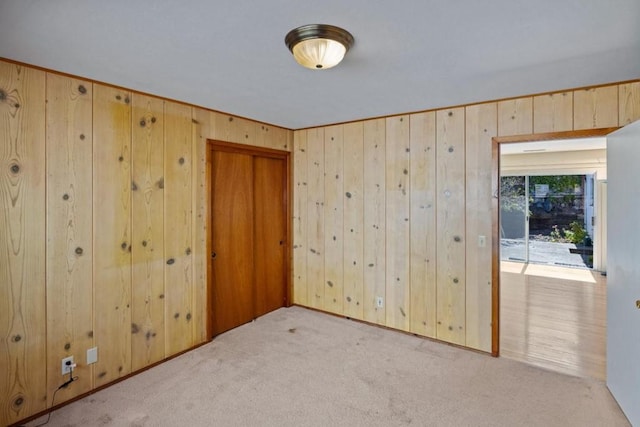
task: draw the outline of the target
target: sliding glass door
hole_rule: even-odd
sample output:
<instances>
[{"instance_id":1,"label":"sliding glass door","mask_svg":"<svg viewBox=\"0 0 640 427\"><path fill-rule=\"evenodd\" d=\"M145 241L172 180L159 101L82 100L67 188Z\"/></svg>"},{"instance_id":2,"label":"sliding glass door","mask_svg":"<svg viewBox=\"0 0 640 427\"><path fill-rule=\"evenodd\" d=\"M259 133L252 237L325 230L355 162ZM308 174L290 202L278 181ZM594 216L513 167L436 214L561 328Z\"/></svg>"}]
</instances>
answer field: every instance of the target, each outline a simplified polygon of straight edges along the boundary
<instances>
[{"instance_id":1,"label":"sliding glass door","mask_svg":"<svg viewBox=\"0 0 640 427\"><path fill-rule=\"evenodd\" d=\"M528 176L508 176L506 177L501 177L500 196L500 203L501 207L500 218L501 248L501 259L505 260L520 261L527 262L528 258Z\"/></svg>"},{"instance_id":2,"label":"sliding glass door","mask_svg":"<svg viewBox=\"0 0 640 427\"><path fill-rule=\"evenodd\" d=\"M575 267L593 267L593 258L594 188L594 180L592 175L548 175L544 176L501 176L501 221L501 259L505 260Z\"/></svg>"}]
</instances>

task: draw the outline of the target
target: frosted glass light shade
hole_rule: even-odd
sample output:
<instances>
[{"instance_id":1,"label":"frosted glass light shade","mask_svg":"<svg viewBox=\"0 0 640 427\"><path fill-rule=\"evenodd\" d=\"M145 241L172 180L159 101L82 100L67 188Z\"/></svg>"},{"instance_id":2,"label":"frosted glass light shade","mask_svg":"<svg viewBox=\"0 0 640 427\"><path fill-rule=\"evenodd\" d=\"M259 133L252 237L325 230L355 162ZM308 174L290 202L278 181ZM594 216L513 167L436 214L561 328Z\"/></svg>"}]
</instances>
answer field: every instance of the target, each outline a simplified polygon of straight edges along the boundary
<instances>
[{"instance_id":1,"label":"frosted glass light shade","mask_svg":"<svg viewBox=\"0 0 640 427\"><path fill-rule=\"evenodd\" d=\"M355 40L349 32L341 28L329 25L321 24L309 24L290 31L285 38L285 43L292 53L296 61L301 65L307 68L314 69L325 69L333 67L342 61L346 53L350 48Z\"/></svg>"},{"instance_id":2,"label":"frosted glass light shade","mask_svg":"<svg viewBox=\"0 0 640 427\"><path fill-rule=\"evenodd\" d=\"M299 64L307 68L316 69L327 69L333 67L342 61L346 52L346 47L342 44L334 40L318 38L305 40L295 45L292 52L295 59Z\"/></svg>"}]
</instances>

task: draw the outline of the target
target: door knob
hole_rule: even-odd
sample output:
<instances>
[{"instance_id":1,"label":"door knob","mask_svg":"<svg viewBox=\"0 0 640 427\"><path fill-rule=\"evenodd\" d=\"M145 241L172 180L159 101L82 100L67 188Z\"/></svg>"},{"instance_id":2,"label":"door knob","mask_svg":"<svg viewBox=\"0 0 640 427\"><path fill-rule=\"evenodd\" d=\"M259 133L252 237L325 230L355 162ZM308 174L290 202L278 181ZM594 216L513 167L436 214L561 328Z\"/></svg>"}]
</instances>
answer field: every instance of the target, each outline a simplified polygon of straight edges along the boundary
<instances>
[{"instance_id":1,"label":"door knob","mask_svg":"<svg viewBox=\"0 0 640 427\"><path fill-rule=\"evenodd\" d=\"M215 259L217 255L216 252L212 252L211 254L211 258L214 259Z\"/></svg>"}]
</instances>

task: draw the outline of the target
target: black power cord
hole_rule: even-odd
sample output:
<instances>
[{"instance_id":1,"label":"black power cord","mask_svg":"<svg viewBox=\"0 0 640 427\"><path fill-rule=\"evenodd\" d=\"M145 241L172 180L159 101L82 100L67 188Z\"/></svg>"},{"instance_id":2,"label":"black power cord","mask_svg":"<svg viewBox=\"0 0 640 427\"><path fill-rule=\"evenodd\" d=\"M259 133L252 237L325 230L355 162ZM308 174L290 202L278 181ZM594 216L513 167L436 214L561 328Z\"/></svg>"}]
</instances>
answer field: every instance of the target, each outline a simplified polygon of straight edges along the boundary
<instances>
[{"instance_id":1,"label":"black power cord","mask_svg":"<svg viewBox=\"0 0 640 427\"><path fill-rule=\"evenodd\" d=\"M69 367L69 379L55 390L52 397L51 406L53 408L55 400L56 395L59 390L66 388L74 381L78 380L79 377L73 377L73 367L74 365L69 362L66 363ZM53 411L49 411L46 421L33 427L40 427L45 425L49 423ZM25 425L21 425L18 427L28 427Z\"/></svg>"}]
</instances>

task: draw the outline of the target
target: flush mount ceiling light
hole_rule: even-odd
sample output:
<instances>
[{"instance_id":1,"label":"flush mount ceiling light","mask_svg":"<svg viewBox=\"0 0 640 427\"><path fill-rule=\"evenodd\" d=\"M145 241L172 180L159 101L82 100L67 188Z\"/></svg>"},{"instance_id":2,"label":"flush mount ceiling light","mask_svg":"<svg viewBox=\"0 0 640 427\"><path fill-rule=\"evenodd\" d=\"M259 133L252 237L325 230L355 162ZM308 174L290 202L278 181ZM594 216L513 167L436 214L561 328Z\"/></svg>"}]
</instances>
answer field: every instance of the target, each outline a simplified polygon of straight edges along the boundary
<instances>
[{"instance_id":1,"label":"flush mount ceiling light","mask_svg":"<svg viewBox=\"0 0 640 427\"><path fill-rule=\"evenodd\" d=\"M342 61L343 57L353 44L354 40L353 36L347 31L341 28L335 26L322 24L309 24L297 28L290 31L285 38L285 43L298 63L306 68L315 69L325 69L333 67Z\"/></svg>"}]
</instances>

